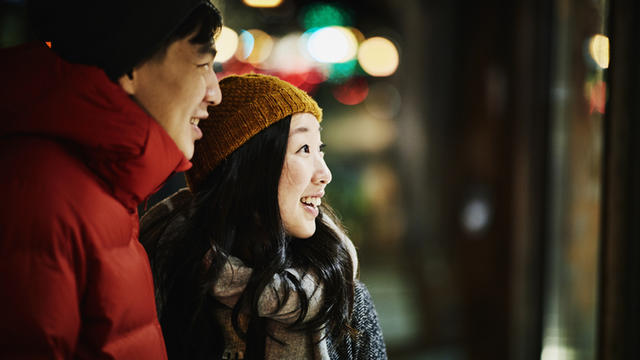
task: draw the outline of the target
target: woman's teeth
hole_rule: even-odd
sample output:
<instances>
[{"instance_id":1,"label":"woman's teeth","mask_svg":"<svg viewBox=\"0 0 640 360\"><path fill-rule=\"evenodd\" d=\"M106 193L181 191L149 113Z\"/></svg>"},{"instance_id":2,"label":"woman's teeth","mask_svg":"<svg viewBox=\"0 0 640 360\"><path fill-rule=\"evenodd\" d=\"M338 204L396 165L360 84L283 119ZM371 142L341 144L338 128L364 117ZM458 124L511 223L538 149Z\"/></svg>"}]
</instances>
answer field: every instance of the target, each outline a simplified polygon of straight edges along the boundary
<instances>
[{"instance_id":1,"label":"woman's teeth","mask_svg":"<svg viewBox=\"0 0 640 360\"><path fill-rule=\"evenodd\" d=\"M321 205L321 198L319 197L315 197L307 196L309 197L305 197L301 198L301 202L307 205L316 206L316 207Z\"/></svg>"}]
</instances>

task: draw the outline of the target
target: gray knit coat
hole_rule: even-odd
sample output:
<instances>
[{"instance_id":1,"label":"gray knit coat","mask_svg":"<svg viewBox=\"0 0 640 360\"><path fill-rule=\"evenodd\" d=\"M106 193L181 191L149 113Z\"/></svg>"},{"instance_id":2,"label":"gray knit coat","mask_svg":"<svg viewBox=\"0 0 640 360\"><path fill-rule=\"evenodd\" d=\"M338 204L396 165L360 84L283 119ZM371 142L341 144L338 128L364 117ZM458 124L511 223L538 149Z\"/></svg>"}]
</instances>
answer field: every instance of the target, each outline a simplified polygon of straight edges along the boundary
<instances>
[{"instance_id":1,"label":"gray knit coat","mask_svg":"<svg viewBox=\"0 0 640 360\"><path fill-rule=\"evenodd\" d=\"M266 316L272 319L275 329L279 330L279 336L294 346L312 346L313 359L324 360L328 359L335 360L362 360L387 359L386 349L374 304L368 291L364 284L356 280L355 287L352 321L351 325L358 334L353 338L347 335L341 342L328 336L318 343L319 334L312 334L307 337L314 340L301 341L301 336L285 330L288 317L294 313L289 305L288 312ZM157 219L166 218L170 214L175 215L170 217L172 221L158 238L152 241L160 243L173 240L184 227L188 215L186 211L190 206L184 206L194 198L188 190L184 189L163 201L147 212L140 222L143 230L151 224L157 224ZM234 275L227 279L230 283L220 284L222 287L212 289L212 295L224 304L232 308L240 292L244 289L243 285L238 286L238 281L242 282L250 275L251 269L246 267L240 262L238 267L234 267L230 273ZM354 261L354 270L358 266L357 255L350 239L344 234L340 233L348 248ZM313 286L306 290L309 295L316 294L309 299L314 303L313 298L322 297L322 286L318 292ZM271 303L268 299L275 296L267 294L260 297L265 299L265 308L268 309ZM303 284L315 284L312 278L307 275L301 280ZM280 348L278 358L282 358L288 352L281 353L285 349ZM291 349L288 355L294 354L303 349L295 350ZM268 345L266 350L278 348ZM291 269L292 273L297 273L295 269ZM280 282L284 279L273 279ZM290 296L295 300L297 296ZM294 301L291 306L296 306ZM312 307L309 312L314 312ZM278 290L276 285L273 289ZM335 227L331 222L330 226Z\"/></svg>"}]
</instances>

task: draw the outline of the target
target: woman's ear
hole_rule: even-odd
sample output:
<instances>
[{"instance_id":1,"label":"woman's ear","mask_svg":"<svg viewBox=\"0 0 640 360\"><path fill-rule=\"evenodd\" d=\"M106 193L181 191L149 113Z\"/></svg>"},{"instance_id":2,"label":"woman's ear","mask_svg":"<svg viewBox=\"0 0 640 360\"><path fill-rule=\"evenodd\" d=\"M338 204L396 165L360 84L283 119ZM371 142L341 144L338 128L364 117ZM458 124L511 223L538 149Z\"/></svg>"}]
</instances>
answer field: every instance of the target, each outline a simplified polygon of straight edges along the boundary
<instances>
[{"instance_id":1,"label":"woman's ear","mask_svg":"<svg viewBox=\"0 0 640 360\"><path fill-rule=\"evenodd\" d=\"M121 76L118 80L118 82L125 92L130 95L134 95L135 94L136 84L134 78L134 71L130 71L126 74Z\"/></svg>"}]
</instances>

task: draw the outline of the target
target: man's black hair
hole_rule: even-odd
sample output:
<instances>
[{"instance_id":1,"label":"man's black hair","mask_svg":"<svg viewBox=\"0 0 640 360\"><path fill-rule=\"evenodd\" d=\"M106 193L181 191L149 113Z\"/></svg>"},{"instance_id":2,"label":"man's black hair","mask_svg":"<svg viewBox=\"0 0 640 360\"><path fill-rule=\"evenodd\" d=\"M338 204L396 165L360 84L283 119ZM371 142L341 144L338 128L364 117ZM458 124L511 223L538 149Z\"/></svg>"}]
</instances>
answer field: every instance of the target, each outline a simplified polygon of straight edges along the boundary
<instances>
[{"instance_id":1,"label":"man's black hair","mask_svg":"<svg viewBox=\"0 0 640 360\"><path fill-rule=\"evenodd\" d=\"M211 53L215 55L216 52L214 39L218 34L222 27L222 19L219 10L213 6L208 4L202 4L196 8L168 38L160 49L151 57L155 58L164 56L168 47L174 42L190 36L189 42L193 44L198 44L202 45L200 52L205 53Z\"/></svg>"}]
</instances>

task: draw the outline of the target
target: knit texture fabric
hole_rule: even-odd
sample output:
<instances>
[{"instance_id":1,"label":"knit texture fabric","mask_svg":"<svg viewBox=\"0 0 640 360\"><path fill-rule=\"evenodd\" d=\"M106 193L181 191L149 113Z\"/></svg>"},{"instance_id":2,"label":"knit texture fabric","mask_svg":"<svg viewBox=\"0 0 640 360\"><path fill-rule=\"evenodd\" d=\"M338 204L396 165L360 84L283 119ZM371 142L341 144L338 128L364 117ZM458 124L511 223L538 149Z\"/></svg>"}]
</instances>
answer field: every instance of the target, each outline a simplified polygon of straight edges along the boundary
<instances>
[{"instance_id":1,"label":"knit texture fabric","mask_svg":"<svg viewBox=\"0 0 640 360\"><path fill-rule=\"evenodd\" d=\"M287 360L291 359L300 360L313 358L319 360L387 360L386 349L375 306L365 285L355 280L353 311L351 325L358 333L356 339L346 335L344 339L336 339L319 332L304 333L287 330L287 326L299 316L297 308L298 298L296 292L289 294L289 300L280 311L275 311L274 302L276 295L283 297L281 282L290 281L287 277L275 276L260 298L258 309L260 316L268 318L269 331L279 339L284 341L286 345L280 344L270 339L266 339L265 348L265 359ZM141 239L148 252L152 267L159 260L172 254L161 250L166 243L180 241L194 199L191 191L183 189L159 203L147 212L141 219ZM215 312L216 320L224 328L227 359L242 359L246 350L244 343L237 335L231 323L231 309L244 289L253 270L245 265L238 258L230 257L229 262L224 265L218 281L211 290L211 294L223 306ZM310 308L306 318L314 316L318 310L323 290L316 282L315 277L293 269L287 269L288 275L302 281L302 287L311 298ZM341 232L341 237L349 249L354 261L358 258L351 240ZM240 327L246 331L247 323L246 318L240 314ZM328 225L338 231L333 221L326 221ZM155 278L156 285L160 284L160 279ZM156 305L163 306L160 298ZM354 262L354 270L359 266ZM330 220L328 216L322 219Z\"/></svg>"},{"instance_id":2,"label":"knit texture fabric","mask_svg":"<svg viewBox=\"0 0 640 360\"><path fill-rule=\"evenodd\" d=\"M209 107L209 118L199 124L204 136L200 141L196 142L194 155L192 160L193 166L186 174L187 183L192 191L197 192L199 186L213 169L225 158L255 135L272 124L290 115L297 113L311 113L322 122L322 110L314 100L304 91L276 77L262 74L230 75L219 82L222 95L222 100L219 105Z\"/></svg>"},{"instance_id":3,"label":"knit texture fabric","mask_svg":"<svg viewBox=\"0 0 640 360\"><path fill-rule=\"evenodd\" d=\"M387 360L387 354L386 347L375 307L369 291L363 283L356 281L355 288L353 310L351 326L359 332L355 339L346 336L341 343L330 337L326 337L329 358L332 360Z\"/></svg>"}]
</instances>

